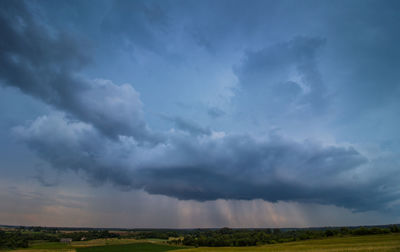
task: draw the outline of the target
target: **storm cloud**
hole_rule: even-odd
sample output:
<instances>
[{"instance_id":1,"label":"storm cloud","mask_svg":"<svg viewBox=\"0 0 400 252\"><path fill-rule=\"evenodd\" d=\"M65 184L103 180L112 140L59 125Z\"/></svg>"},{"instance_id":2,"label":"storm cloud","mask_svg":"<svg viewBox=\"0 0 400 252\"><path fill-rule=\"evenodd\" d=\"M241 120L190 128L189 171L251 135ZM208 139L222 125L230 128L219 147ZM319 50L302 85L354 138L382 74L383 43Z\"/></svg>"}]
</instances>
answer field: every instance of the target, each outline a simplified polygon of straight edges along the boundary
<instances>
[{"instance_id":1,"label":"storm cloud","mask_svg":"<svg viewBox=\"0 0 400 252\"><path fill-rule=\"evenodd\" d=\"M60 114L41 117L28 126L15 128L14 133L30 147L57 169L65 169L82 172L91 184L98 185L108 182L123 190L142 189L151 194L161 194L185 200L196 200L203 201L221 199L238 199L242 200L261 199L272 202L285 201L310 202L324 204L332 204L356 210L369 210L385 208L390 201L394 200L396 195L383 195L375 184L378 178L367 180L354 176L359 168L368 164L368 160L352 147L326 146L311 141L297 142L273 134L265 139L257 141L250 136L242 135L233 135L225 136L215 132L211 135L194 136L178 132L169 134L168 140L156 146L144 146L137 143L134 138L121 136L118 141L113 141L99 134L97 130L88 124L71 120Z\"/></svg>"},{"instance_id":2,"label":"storm cloud","mask_svg":"<svg viewBox=\"0 0 400 252\"><path fill-rule=\"evenodd\" d=\"M356 9L360 2L353 1L343 19L334 21L340 27L351 22L349 30L332 29L332 15L340 12L342 3L312 2L318 7L315 16L328 31L321 31L318 25L303 18L310 14L310 8L299 6L299 13L286 13L285 5L275 1L256 1L250 5L241 1L222 1L214 4L214 9L200 2L186 1L178 5L168 1L135 2L115 1L108 3L100 2L104 16L87 10L88 16L98 15L97 19L83 26L60 18L50 2L0 1L0 85L15 90L51 107L40 116L21 118L12 128L12 136L57 172L71 171L96 188L110 184L124 192L143 191L151 195L159 195L197 204L220 200L245 201L258 200L281 204L314 204L341 207L357 212L374 210L393 213L399 209L398 162L398 101L394 99L399 90L396 66L398 49L388 56L386 48L396 48L385 39L380 40L366 31L361 36L375 38L361 41L348 34L362 25L350 21L359 18L378 34L390 34L394 41L398 40L389 21L398 20L398 15L381 21L367 19L372 13ZM59 184L45 179L44 170L35 177L43 187L55 187ZM275 27L279 14L285 13L289 21L282 30ZM63 32L59 24L66 22L72 27ZM109 71L116 71L117 81L110 77ZM188 106L176 109L177 101ZM72 1L73 9L81 3ZM369 100L375 92L378 99ZM47 18L59 21L50 24ZM72 14L65 8L65 16ZM264 10L271 14L264 18Z\"/></svg>"},{"instance_id":3,"label":"storm cloud","mask_svg":"<svg viewBox=\"0 0 400 252\"><path fill-rule=\"evenodd\" d=\"M135 1L130 2L126 1L115 1L112 5L111 9L104 18L101 25L102 29L105 33L120 36L131 42L123 45L128 48L137 47L158 53L165 53L166 49L165 44L159 42L158 37L167 35L168 29L168 18L164 10L161 6L162 2L152 1L145 2Z\"/></svg>"},{"instance_id":4,"label":"storm cloud","mask_svg":"<svg viewBox=\"0 0 400 252\"><path fill-rule=\"evenodd\" d=\"M116 137L120 135L131 135L142 141L156 141L156 137L151 135L142 117L142 105L138 93L131 85L116 85L112 82L99 79L90 80L76 73L88 60L85 44L73 38L71 34L64 34L59 32L49 31L32 16L23 2L3 1L2 4L0 21L2 41L0 47L0 77L5 85L17 87L23 92L70 114L83 121L93 125L109 137ZM18 23L14 20L16 16Z\"/></svg>"},{"instance_id":5,"label":"storm cloud","mask_svg":"<svg viewBox=\"0 0 400 252\"><path fill-rule=\"evenodd\" d=\"M240 84L245 91L243 93L245 100L257 101L257 105L262 104L272 109L268 110L267 113L322 113L328 105L328 96L325 85L322 80L321 75L317 67L317 54L327 41L321 38L303 37L297 37L289 41L278 43L267 47L257 51L250 51L246 53L242 62L234 68Z\"/></svg>"}]
</instances>

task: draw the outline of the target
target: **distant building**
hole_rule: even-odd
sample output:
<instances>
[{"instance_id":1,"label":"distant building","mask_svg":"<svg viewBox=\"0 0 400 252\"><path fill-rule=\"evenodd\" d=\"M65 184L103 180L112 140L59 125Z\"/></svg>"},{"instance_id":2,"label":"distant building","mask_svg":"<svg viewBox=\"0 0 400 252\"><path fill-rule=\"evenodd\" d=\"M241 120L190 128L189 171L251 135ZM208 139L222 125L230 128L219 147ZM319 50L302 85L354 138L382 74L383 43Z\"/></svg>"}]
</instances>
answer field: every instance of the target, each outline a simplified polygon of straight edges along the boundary
<instances>
[{"instance_id":1,"label":"distant building","mask_svg":"<svg viewBox=\"0 0 400 252\"><path fill-rule=\"evenodd\" d=\"M70 244L72 242L72 238L61 238L60 241L61 243L65 243Z\"/></svg>"},{"instance_id":2,"label":"distant building","mask_svg":"<svg viewBox=\"0 0 400 252\"><path fill-rule=\"evenodd\" d=\"M81 241L85 241L87 238L86 237L82 237L81 240Z\"/></svg>"}]
</instances>

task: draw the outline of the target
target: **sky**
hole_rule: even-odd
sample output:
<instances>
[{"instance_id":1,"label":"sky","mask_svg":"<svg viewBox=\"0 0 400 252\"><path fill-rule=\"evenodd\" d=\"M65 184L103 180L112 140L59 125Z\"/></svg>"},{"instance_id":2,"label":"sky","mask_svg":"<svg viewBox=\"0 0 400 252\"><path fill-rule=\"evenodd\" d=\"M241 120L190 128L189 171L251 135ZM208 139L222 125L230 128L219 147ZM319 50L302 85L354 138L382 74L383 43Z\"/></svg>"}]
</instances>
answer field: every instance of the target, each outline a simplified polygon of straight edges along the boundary
<instances>
[{"instance_id":1,"label":"sky","mask_svg":"<svg viewBox=\"0 0 400 252\"><path fill-rule=\"evenodd\" d=\"M144 228L272 227L344 226L400 223L400 98L400 5L400 1L342 0L335 1L245 0L170 0L146 1L112 0L27 1L1 0L0 8L0 224L54 226Z\"/></svg>"}]
</instances>

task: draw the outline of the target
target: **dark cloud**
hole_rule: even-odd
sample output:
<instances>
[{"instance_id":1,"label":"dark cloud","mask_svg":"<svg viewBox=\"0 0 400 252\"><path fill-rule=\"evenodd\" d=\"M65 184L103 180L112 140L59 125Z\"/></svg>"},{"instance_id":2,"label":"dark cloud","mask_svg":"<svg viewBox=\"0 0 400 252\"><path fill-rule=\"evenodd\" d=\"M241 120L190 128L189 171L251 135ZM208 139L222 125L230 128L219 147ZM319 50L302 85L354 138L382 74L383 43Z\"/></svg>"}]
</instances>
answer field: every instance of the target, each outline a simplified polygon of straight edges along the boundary
<instances>
[{"instance_id":1,"label":"dark cloud","mask_svg":"<svg viewBox=\"0 0 400 252\"><path fill-rule=\"evenodd\" d=\"M185 158L173 163L166 162L160 167L151 167L141 170L145 190L151 193L164 194L182 199L213 200L220 198L227 199L263 199L269 201L305 201L334 204L354 208L359 207L351 201L359 196L357 190L349 186L336 186L341 174L351 171L366 162L365 158L352 148L326 147L312 143L298 143L280 138L273 138L263 141L257 141L247 136L229 136L219 139L211 139L201 142L194 142L190 139L174 140L175 147L164 155L169 157L179 155ZM346 196L341 197L341 190L347 191ZM346 200L346 197L353 199Z\"/></svg>"},{"instance_id":2,"label":"dark cloud","mask_svg":"<svg viewBox=\"0 0 400 252\"><path fill-rule=\"evenodd\" d=\"M270 23L276 15L278 4L273 1L254 1L250 4L244 1L233 0L205 1L202 3L195 1L184 1L174 13L182 13L184 23L185 31L194 41L197 45L204 48L209 52L215 55L218 55L228 48L241 48L245 42L252 39L261 33L268 33L271 29ZM263 16L262 21L259 19Z\"/></svg>"},{"instance_id":3,"label":"dark cloud","mask_svg":"<svg viewBox=\"0 0 400 252\"><path fill-rule=\"evenodd\" d=\"M119 154L117 149L112 149L115 143L111 140L103 136L94 128L90 125L82 122L66 119L61 113L53 116L44 116L37 119L27 128L19 127L15 128L15 133L26 142L28 146L36 151L43 159L48 161L54 168L62 170L69 169L77 172L81 171L86 173L89 180L93 185L101 184L108 180L110 180L121 187L129 186L132 182L130 178L125 174L127 170L120 167L118 159L123 157L126 151L123 151L123 146L117 145L122 148ZM111 149L107 149L109 145Z\"/></svg>"},{"instance_id":4,"label":"dark cloud","mask_svg":"<svg viewBox=\"0 0 400 252\"><path fill-rule=\"evenodd\" d=\"M103 79L89 80L77 74L90 60L87 43L72 34L62 33L45 24L21 1L0 1L0 76L3 85L16 87L25 93L51 105L63 113L37 118L33 123L15 128L14 133L44 160L56 169L83 173L91 184L98 185L108 182L124 190L140 189L152 194L162 194L180 199L201 201L221 199L281 201L332 204L358 211L392 208L399 196L396 178L397 163L371 160L353 147L328 145L311 141L296 141L275 135L265 138L254 132L252 136L213 131L199 125L196 121L180 117L165 117L178 130L159 135L150 130L147 125L139 93L130 84L118 85ZM263 40L263 45L252 45L244 54L242 62L236 64L234 72L238 78L240 89L232 100L247 114L257 117L261 114L274 123L274 116L282 120L282 125L291 123L285 116L299 115L296 119L308 122L310 114L316 122L332 101L318 64L320 51L331 45L332 36L291 35L278 37L281 42ZM194 39L197 44L215 53L228 41L236 40L225 47L236 48L256 30L261 30L257 24L273 20L271 16L261 20L264 15L263 0L250 7L243 1L239 7L229 0L216 3L217 8L210 10L209 5L198 2L182 2L182 8L165 9L169 2L115 1L102 22L102 32L114 35L117 41L131 43L133 47L164 54L173 43L167 38L180 37L182 33L170 35L171 22L175 25L181 22L179 13L184 12L181 28L190 35L186 42ZM388 54L387 48L392 48L388 39L375 44L371 39L369 47L356 39L350 43L355 52L369 51L365 58L352 55L367 62L362 64L356 59L345 66L361 66L358 73L366 73L364 78L352 78L344 83L357 83L341 90L348 90L351 97L355 94L369 98L382 86L375 84L380 80L379 75L387 72L385 83L392 81L379 96L382 101L389 92L393 98L398 90L396 66L397 59L393 59L377 70L379 62L365 60L377 57L382 62ZM211 118L221 117L225 112L211 107L207 112ZM52 186L41 174L36 178L45 186ZM268 2L270 12L278 9L278 2ZM380 22L377 29L381 35L389 33ZM361 88L359 80L367 80L367 91ZM203 73L196 62L196 77ZM398 20L392 16L383 25ZM349 30L353 37L358 24ZM219 16L227 7L228 14L224 17ZM342 21L347 25L354 19L349 18ZM397 36L392 33L390 37L397 41ZM206 58L199 63L207 64ZM223 59L219 64L227 65ZM239 21L232 24L237 16ZM235 121L226 124L239 124Z\"/></svg>"},{"instance_id":5,"label":"dark cloud","mask_svg":"<svg viewBox=\"0 0 400 252\"><path fill-rule=\"evenodd\" d=\"M201 2L195 1L132 1L116 0L102 21L101 26L102 31L109 36L117 36L121 38L117 44L131 51L142 49L154 52L163 56L168 56L170 62L172 53L185 57L188 52L182 52L182 50L192 50L197 47L203 48L210 53L217 55L233 44L237 47L242 41L259 33L259 31L269 29L264 25L260 25L259 14L269 21L273 15L273 11L276 10L277 4L271 1L253 1L250 5L243 1L205 1ZM189 41L193 44L186 48L187 44L183 43Z\"/></svg>"},{"instance_id":6,"label":"dark cloud","mask_svg":"<svg viewBox=\"0 0 400 252\"><path fill-rule=\"evenodd\" d=\"M370 113L374 109L381 108L396 103L400 94L400 75L396 68L400 63L400 49L397 45L400 41L400 36L396 29L400 24L400 3L396 1L387 1L383 2L375 1L351 1L345 3L344 12L340 12L338 6L335 6L335 11L339 16L330 14L326 22L331 25L327 26L328 41L332 45L327 52L329 59L325 66L326 75L336 93L335 106L340 106L344 108L341 114L345 122L353 123L366 113ZM398 107L398 104L393 105Z\"/></svg>"},{"instance_id":7,"label":"dark cloud","mask_svg":"<svg viewBox=\"0 0 400 252\"><path fill-rule=\"evenodd\" d=\"M256 140L246 135L214 136L203 136L199 138L179 133L171 133L167 141L156 146L140 146L130 137L120 137L119 142L111 141L98 134L94 128L84 123L71 121L60 114L48 117L42 117L26 127L17 127L14 132L45 160L58 169L67 169L84 172L91 183L96 185L109 182L122 189L143 189L152 194L160 194L187 200L239 199L243 200L262 199L273 202L284 201L310 202L324 204L332 204L360 211L388 208L391 201L395 200L397 196L394 184L388 181L385 194L381 188L383 181L388 174L383 174L374 178L364 179L353 175L362 167L370 165L370 161L353 148L347 147L324 146L314 142L295 142L273 134L266 140Z\"/></svg>"},{"instance_id":8,"label":"dark cloud","mask_svg":"<svg viewBox=\"0 0 400 252\"><path fill-rule=\"evenodd\" d=\"M257 51L250 51L246 53L242 63L234 68L236 74L243 89L244 94L253 98L246 97L246 100L251 100L252 102L256 99L261 100L261 103L268 107L267 111L280 114L284 111L288 111L293 110L297 112L301 111L322 112L326 108L328 95L317 66L317 51L325 44L325 40L320 38L306 37L297 37L289 41L278 43L264 48Z\"/></svg>"},{"instance_id":9,"label":"dark cloud","mask_svg":"<svg viewBox=\"0 0 400 252\"><path fill-rule=\"evenodd\" d=\"M174 126L178 129L187 132L192 135L196 136L203 135L209 135L211 134L211 130L209 128L205 128L197 124L196 122L189 120L183 118L178 116L176 117L163 116L163 118L174 123Z\"/></svg>"},{"instance_id":10,"label":"dark cloud","mask_svg":"<svg viewBox=\"0 0 400 252\"><path fill-rule=\"evenodd\" d=\"M208 107L207 113L210 117L214 118L218 118L225 115L225 112L222 110L216 107L210 107L209 109Z\"/></svg>"},{"instance_id":11,"label":"dark cloud","mask_svg":"<svg viewBox=\"0 0 400 252\"><path fill-rule=\"evenodd\" d=\"M127 84L118 86L110 81L102 80L88 80L76 74L88 60L86 44L74 38L69 34L64 34L57 31L51 31L34 18L23 1L1 1L0 31L2 39L0 43L0 76L3 84L16 87L25 93L33 96L57 108L67 112L79 119L93 125L106 135L115 138L119 135L127 135L134 136L140 141L157 141L158 137L151 134L142 118L142 104L138 94L133 87Z\"/></svg>"},{"instance_id":12,"label":"dark cloud","mask_svg":"<svg viewBox=\"0 0 400 252\"><path fill-rule=\"evenodd\" d=\"M168 18L164 9L160 6L163 2L155 1L128 1L118 0L113 2L112 7L103 20L101 26L103 31L109 34L120 36L131 42L130 48L133 49L137 48L149 50L158 53L165 53L167 41L163 41L159 40L160 35L162 37L166 36L168 28Z\"/></svg>"}]
</instances>

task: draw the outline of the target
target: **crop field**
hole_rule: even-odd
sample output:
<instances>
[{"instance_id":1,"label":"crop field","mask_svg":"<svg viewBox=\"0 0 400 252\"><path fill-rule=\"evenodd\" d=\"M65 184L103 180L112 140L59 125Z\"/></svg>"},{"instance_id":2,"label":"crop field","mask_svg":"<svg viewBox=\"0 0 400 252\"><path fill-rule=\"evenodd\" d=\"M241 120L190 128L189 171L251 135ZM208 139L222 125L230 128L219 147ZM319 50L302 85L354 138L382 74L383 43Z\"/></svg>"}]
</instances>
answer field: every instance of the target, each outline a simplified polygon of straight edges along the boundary
<instances>
[{"instance_id":1,"label":"crop field","mask_svg":"<svg viewBox=\"0 0 400 252\"><path fill-rule=\"evenodd\" d=\"M84 252L100 252L104 251L117 252L133 252L137 251L150 252L176 251L177 251L186 247L172 246L168 245L164 243L160 240L155 241L154 239L145 240L125 239L95 239L97 240L85 241L73 242L70 244L64 244L56 242L40 242L32 244L29 248L26 249L12 250L9 251L16 252Z\"/></svg>"},{"instance_id":2,"label":"crop field","mask_svg":"<svg viewBox=\"0 0 400 252\"><path fill-rule=\"evenodd\" d=\"M360 236L338 237L294 242L248 247L201 247L197 248L170 246L160 241L125 239L101 239L89 241L74 242L70 245L52 242L35 243L30 248L17 250L13 250L13 252L97 252L109 251L112 252L152 252L172 251L179 252L225 252L229 251L246 252L258 251L273 252L295 251L310 252L318 252L327 251L331 252L370 251L400 251L400 234L395 234L372 235Z\"/></svg>"},{"instance_id":3,"label":"crop field","mask_svg":"<svg viewBox=\"0 0 400 252\"><path fill-rule=\"evenodd\" d=\"M161 244L151 243L135 243L131 244L117 245L99 246L95 247L79 248L75 250L78 252L108 252L106 251L115 252L130 252L134 251L149 252L159 252L175 250L176 252L179 247L165 245Z\"/></svg>"},{"instance_id":4,"label":"crop field","mask_svg":"<svg viewBox=\"0 0 400 252\"><path fill-rule=\"evenodd\" d=\"M290 251L317 252L327 251L332 252L357 251L400 251L400 234L386 234L384 235L374 235L350 237L339 237L297 242L292 242L270 245L251 247L230 247L214 248L206 247L180 250L180 252L216 252L233 251L242 252L263 251L267 252L271 251L278 252Z\"/></svg>"}]
</instances>

